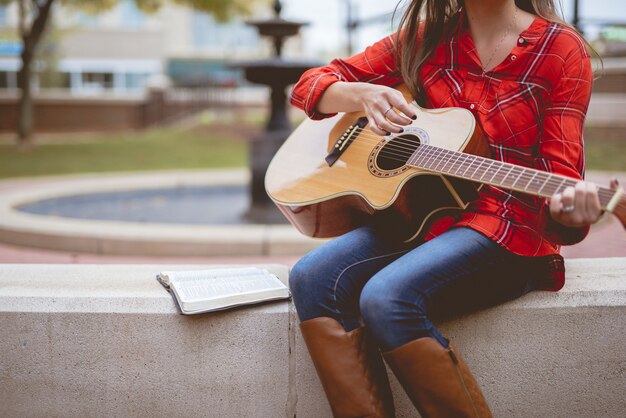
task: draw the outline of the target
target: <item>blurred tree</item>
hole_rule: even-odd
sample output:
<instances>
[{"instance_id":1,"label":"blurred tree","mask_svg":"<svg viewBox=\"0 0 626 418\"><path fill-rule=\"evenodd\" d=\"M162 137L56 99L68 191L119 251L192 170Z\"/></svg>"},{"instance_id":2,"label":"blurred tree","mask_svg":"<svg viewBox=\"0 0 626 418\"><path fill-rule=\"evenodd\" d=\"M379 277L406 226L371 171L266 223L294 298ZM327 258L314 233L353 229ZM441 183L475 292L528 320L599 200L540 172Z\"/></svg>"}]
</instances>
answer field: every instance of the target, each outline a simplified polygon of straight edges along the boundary
<instances>
[{"instance_id":1,"label":"blurred tree","mask_svg":"<svg viewBox=\"0 0 626 418\"><path fill-rule=\"evenodd\" d=\"M21 55L22 65L18 73L18 86L21 92L18 106L19 112L17 131L18 147L27 149L31 147L32 130L34 117L31 86L32 72L32 63L36 56L38 47L46 29L51 15L53 4L60 3L67 7L77 9L87 13L96 14L112 8L121 0L0 0L0 5L17 4L19 12L18 33L22 42L22 48ZM269 0L134 0L138 8L145 12L151 13L157 11L166 1L187 6L213 14L219 21L224 21L237 14L247 14L255 3L265 2Z\"/></svg>"}]
</instances>

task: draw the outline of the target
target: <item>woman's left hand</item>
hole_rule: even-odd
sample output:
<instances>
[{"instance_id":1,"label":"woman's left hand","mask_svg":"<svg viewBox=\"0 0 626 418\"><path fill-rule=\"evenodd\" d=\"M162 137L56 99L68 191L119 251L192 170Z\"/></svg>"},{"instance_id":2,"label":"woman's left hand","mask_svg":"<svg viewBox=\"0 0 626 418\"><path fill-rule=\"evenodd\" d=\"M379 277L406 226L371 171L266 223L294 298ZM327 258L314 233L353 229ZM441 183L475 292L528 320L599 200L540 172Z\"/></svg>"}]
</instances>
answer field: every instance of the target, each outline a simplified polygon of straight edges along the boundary
<instances>
[{"instance_id":1,"label":"woman's left hand","mask_svg":"<svg viewBox=\"0 0 626 418\"><path fill-rule=\"evenodd\" d=\"M593 183L580 181L575 187L568 187L561 193L556 193L552 196L550 204L550 212L553 219L557 222L570 227L580 227L592 224L598 221L602 214L602 210L599 202L597 186Z\"/></svg>"}]
</instances>

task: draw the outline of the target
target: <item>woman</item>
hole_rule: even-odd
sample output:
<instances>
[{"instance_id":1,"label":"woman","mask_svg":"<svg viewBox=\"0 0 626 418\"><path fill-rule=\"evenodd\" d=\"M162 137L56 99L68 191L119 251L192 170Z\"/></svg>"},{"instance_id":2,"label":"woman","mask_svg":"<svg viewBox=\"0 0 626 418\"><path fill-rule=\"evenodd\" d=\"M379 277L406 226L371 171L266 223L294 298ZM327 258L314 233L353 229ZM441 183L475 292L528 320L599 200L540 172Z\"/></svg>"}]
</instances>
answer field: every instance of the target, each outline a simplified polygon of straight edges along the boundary
<instances>
[{"instance_id":1,"label":"woman","mask_svg":"<svg viewBox=\"0 0 626 418\"><path fill-rule=\"evenodd\" d=\"M431 322L432 317L498 304L539 288L557 290L564 285L564 269L558 246L580 242L601 213L595 185L584 182L546 200L486 186L462 213L440 215L421 239L406 243L388 237L373 225L352 231L308 253L292 270L290 282L302 332L335 417L393 417L393 402L379 350L423 417L490 416L489 408L474 379L456 351ZM584 166L582 128L591 90L592 74L587 46L577 33L558 19L552 0L412 0L402 18L398 33L382 40L356 55L307 72L293 90L292 102L316 120L341 112L364 111L372 131L381 136L398 133L416 117L415 110L393 86L404 82L420 104L428 108L461 107L471 110L482 128L494 159L582 179Z\"/></svg>"}]
</instances>

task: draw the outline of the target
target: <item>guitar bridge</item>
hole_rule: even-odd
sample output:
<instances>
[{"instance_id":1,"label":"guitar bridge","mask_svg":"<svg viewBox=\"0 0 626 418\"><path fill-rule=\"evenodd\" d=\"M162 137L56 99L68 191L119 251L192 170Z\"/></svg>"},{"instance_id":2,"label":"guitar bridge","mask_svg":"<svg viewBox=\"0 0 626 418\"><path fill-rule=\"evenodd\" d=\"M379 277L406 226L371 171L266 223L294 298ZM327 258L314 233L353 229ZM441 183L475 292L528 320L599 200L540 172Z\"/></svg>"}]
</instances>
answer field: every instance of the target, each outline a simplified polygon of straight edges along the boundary
<instances>
[{"instance_id":1,"label":"guitar bridge","mask_svg":"<svg viewBox=\"0 0 626 418\"><path fill-rule=\"evenodd\" d=\"M362 130L368 124L368 120L366 117L362 117L344 131L341 137L337 140L329 154L326 156L325 160L329 166L332 166L340 157L350 145L358 136Z\"/></svg>"}]
</instances>

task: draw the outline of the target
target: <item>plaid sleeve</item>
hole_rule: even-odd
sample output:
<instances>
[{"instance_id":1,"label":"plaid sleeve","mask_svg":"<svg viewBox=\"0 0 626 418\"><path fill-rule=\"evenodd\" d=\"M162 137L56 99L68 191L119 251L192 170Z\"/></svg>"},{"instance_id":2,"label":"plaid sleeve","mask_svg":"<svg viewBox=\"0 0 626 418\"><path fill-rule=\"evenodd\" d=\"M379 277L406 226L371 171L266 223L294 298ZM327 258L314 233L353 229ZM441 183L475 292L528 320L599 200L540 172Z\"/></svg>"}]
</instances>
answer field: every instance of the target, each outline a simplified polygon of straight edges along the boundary
<instances>
[{"instance_id":1,"label":"plaid sleeve","mask_svg":"<svg viewBox=\"0 0 626 418\"><path fill-rule=\"evenodd\" d=\"M311 119L318 120L332 116L335 114L325 114L317 111L316 106L322 95L329 86L338 81L355 82L366 82L375 84L390 85L398 84L401 79L395 65L394 36L390 35L368 47L362 52L346 59L336 59L326 66L311 69L304 73L299 81L294 87L291 94L290 100L293 105L303 110Z\"/></svg>"},{"instance_id":2,"label":"plaid sleeve","mask_svg":"<svg viewBox=\"0 0 626 418\"><path fill-rule=\"evenodd\" d=\"M565 59L560 78L553 91L543 119L541 138L539 144L539 156L535 162L537 167L546 171L579 179L584 179L584 159L583 130L585 117L589 103L593 79L593 74L590 62L590 57L585 45L576 34L571 34L571 39L577 43L576 48ZM550 215L548 204L544 208L547 219L546 233L552 242L563 245L571 245L581 241L589 231L589 226L574 228L565 226L554 221Z\"/></svg>"}]
</instances>

